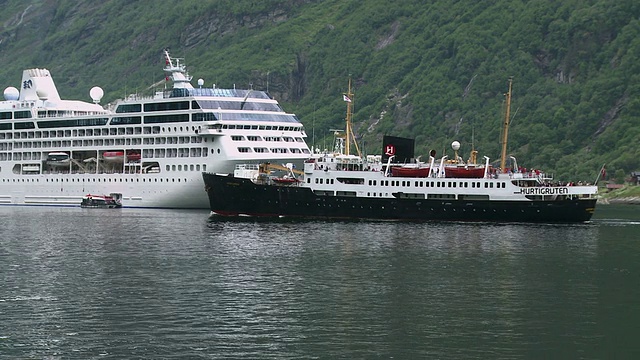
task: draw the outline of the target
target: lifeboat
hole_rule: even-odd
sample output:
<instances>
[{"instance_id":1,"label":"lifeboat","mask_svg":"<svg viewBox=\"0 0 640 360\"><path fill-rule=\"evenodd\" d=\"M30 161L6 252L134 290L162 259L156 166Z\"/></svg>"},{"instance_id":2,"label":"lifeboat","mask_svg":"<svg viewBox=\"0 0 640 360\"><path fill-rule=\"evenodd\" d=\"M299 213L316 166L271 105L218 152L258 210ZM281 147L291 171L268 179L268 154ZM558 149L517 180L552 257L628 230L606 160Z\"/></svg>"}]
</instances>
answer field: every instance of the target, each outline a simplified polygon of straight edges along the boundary
<instances>
[{"instance_id":1,"label":"lifeboat","mask_svg":"<svg viewBox=\"0 0 640 360\"><path fill-rule=\"evenodd\" d=\"M68 153L62 152L52 152L47 155L46 163L51 166L69 166L70 161L70 157Z\"/></svg>"},{"instance_id":2,"label":"lifeboat","mask_svg":"<svg viewBox=\"0 0 640 360\"><path fill-rule=\"evenodd\" d=\"M141 154L137 152L130 152L132 153L127 153L127 161L132 162L136 162L140 160L141 158Z\"/></svg>"},{"instance_id":3,"label":"lifeboat","mask_svg":"<svg viewBox=\"0 0 640 360\"><path fill-rule=\"evenodd\" d=\"M444 169L446 178L484 178L485 168L483 167L475 167L453 166L445 166Z\"/></svg>"},{"instance_id":4,"label":"lifeboat","mask_svg":"<svg viewBox=\"0 0 640 360\"><path fill-rule=\"evenodd\" d=\"M293 177L276 177L271 179L278 184L285 185L289 185L297 183L301 181Z\"/></svg>"},{"instance_id":5,"label":"lifeboat","mask_svg":"<svg viewBox=\"0 0 640 360\"><path fill-rule=\"evenodd\" d=\"M102 154L102 158L104 161L111 162L122 162L124 159L124 152L122 151L107 151Z\"/></svg>"},{"instance_id":6,"label":"lifeboat","mask_svg":"<svg viewBox=\"0 0 640 360\"><path fill-rule=\"evenodd\" d=\"M414 167L396 166L391 168L391 172L392 176L397 177L430 177L430 167Z\"/></svg>"}]
</instances>

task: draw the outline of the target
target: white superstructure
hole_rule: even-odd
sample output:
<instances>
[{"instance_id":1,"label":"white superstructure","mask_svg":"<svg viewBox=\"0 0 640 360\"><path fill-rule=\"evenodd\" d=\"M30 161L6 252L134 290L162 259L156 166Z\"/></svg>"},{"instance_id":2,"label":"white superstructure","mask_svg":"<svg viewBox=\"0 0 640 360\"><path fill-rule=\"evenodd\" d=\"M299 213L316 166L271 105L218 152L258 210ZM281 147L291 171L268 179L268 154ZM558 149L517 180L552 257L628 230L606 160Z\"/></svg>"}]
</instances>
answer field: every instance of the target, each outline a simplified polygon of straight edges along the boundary
<instances>
[{"instance_id":1,"label":"white superstructure","mask_svg":"<svg viewBox=\"0 0 640 360\"><path fill-rule=\"evenodd\" d=\"M203 189L202 172L232 172L236 164L265 162L301 164L310 155L303 126L294 114L287 113L265 91L205 88L202 80L198 80L198 87L194 88L184 65L165 50L165 71L173 86L148 97L132 95L106 110L98 104L103 94L100 88L94 87L90 93L94 103L61 99L49 71L45 69L24 70L20 90L10 86L4 90L5 101L0 102L0 205L53 205L78 206L85 194L121 193L123 206L159 208L209 208L208 199Z\"/></svg>"}]
</instances>

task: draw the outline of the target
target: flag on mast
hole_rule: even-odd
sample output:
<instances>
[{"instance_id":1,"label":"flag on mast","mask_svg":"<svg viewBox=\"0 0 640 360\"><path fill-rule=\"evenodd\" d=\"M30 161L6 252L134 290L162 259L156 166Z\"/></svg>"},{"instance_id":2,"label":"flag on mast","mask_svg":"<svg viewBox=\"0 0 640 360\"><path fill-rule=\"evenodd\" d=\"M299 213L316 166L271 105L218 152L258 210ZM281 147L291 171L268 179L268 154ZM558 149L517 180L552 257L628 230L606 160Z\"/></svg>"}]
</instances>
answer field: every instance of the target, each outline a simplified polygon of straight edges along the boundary
<instances>
[{"instance_id":1,"label":"flag on mast","mask_svg":"<svg viewBox=\"0 0 640 360\"><path fill-rule=\"evenodd\" d=\"M348 96L343 94L343 100L346 102L351 102L351 100Z\"/></svg>"}]
</instances>

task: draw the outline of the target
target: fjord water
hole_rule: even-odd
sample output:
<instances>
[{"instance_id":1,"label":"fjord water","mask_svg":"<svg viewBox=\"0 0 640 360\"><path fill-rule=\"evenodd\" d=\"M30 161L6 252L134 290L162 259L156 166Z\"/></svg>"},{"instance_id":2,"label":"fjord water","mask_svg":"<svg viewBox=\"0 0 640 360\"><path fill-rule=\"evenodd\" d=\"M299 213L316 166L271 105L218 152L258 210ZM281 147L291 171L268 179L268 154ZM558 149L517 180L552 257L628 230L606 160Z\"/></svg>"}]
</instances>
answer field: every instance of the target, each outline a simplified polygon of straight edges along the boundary
<instances>
[{"instance_id":1,"label":"fjord water","mask_svg":"<svg viewBox=\"0 0 640 360\"><path fill-rule=\"evenodd\" d=\"M640 291L640 206L600 206L592 222L578 225L462 223L275 221L208 219L208 211L23 207L0 207L0 358L93 359L228 359L410 359L443 358L460 359L519 358L604 359L631 358L639 353Z\"/></svg>"}]
</instances>

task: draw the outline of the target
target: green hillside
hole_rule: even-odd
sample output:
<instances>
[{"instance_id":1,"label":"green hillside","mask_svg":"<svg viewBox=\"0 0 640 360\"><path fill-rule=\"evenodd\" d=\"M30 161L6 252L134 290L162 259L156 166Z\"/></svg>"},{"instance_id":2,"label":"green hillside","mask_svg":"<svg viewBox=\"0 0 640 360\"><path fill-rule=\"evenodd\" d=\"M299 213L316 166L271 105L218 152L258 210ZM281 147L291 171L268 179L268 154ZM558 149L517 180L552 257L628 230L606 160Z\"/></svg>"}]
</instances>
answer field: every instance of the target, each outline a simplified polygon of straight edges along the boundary
<instances>
[{"instance_id":1,"label":"green hillside","mask_svg":"<svg viewBox=\"0 0 640 360\"><path fill-rule=\"evenodd\" d=\"M459 140L465 153L473 146L482 154L499 161L501 124L508 79L513 76L512 124L509 134L509 154L517 158L520 165L554 172L559 179L578 178L592 182L603 163L607 163L607 173L621 178L640 167L640 2L630 0L513 1L403 1L396 4L380 0L344 1L278 0L159 1L1 1L0 71L3 87L18 85L23 68L38 67L50 69L62 96L88 100L88 90L96 84L105 90L107 102L134 92L152 92L151 85L163 79L161 50L168 46L174 56L184 57L193 78L204 78L206 86L266 88L289 111L297 114L306 127L310 143L324 148L330 138L329 129L343 127L345 107L341 94L346 91L349 77L353 78L355 97L354 125L361 143L371 153L380 151L382 134L416 137L416 155L426 155L430 149L451 152L449 143Z\"/></svg>"}]
</instances>

